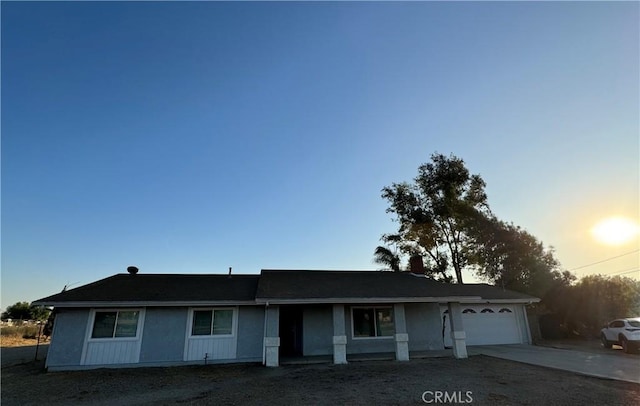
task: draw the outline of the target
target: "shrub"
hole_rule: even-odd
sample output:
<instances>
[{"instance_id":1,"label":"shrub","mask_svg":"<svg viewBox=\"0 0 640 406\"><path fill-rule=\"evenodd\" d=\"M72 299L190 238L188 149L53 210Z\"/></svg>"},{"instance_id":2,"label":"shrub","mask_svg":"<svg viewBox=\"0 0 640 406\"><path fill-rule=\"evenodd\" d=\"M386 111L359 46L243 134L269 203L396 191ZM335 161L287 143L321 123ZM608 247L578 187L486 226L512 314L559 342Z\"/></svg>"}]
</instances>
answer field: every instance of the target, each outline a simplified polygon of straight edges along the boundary
<instances>
[{"instance_id":1,"label":"shrub","mask_svg":"<svg viewBox=\"0 0 640 406\"><path fill-rule=\"evenodd\" d=\"M15 338L21 337L27 339L36 339L40 328L40 326L36 325L23 325L19 326L4 326L0 328L0 336L8 338L10 337Z\"/></svg>"}]
</instances>

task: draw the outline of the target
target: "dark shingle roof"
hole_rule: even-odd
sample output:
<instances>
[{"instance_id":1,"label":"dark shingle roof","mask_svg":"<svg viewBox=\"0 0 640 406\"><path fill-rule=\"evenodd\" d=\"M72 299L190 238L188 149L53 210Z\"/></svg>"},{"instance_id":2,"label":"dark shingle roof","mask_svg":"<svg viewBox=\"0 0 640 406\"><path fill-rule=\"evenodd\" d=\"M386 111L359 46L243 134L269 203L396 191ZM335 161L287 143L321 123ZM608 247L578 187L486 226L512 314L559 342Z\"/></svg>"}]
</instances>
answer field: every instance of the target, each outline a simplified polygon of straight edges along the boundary
<instances>
[{"instance_id":1,"label":"dark shingle roof","mask_svg":"<svg viewBox=\"0 0 640 406\"><path fill-rule=\"evenodd\" d=\"M474 297L478 299L493 300L529 300L538 301L535 297L513 291L505 290L486 284L450 284L434 281L407 273L382 272L378 271L319 271L263 270L258 285L256 298L259 302L283 300L288 301L314 299L321 300L325 299L412 298Z\"/></svg>"},{"instance_id":2,"label":"dark shingle roof","mask_svg":"<svg viewBox=\"0 0 640 406\"><path fill-rule=\"evenodd\" d=\"M191 274L119 274L38 300L33 303L40 304L82 302L175 302L228 301L233 302L254 301L259 275L229 275Z\"/></svg>"},{"instance_id":3,"label":"dark shingle roof","mask_svg":"<svg viewBox=\"0 0 640 406\"><path fill-rule=\"evenodd\" d=\"M141 304L161 306L194 303L252 303L279 302L321 303L375 300L436 301L440 298L460 298L464 301L483 301L487 300L510 301L539 301L535 297L485 284L448 284L405 273L370 271L317 271L295 270L263 270L261 275L238 275L176 274L119 274L35 301L33 304L59 306L97 306Z\"/></svg>"}]
</instances>

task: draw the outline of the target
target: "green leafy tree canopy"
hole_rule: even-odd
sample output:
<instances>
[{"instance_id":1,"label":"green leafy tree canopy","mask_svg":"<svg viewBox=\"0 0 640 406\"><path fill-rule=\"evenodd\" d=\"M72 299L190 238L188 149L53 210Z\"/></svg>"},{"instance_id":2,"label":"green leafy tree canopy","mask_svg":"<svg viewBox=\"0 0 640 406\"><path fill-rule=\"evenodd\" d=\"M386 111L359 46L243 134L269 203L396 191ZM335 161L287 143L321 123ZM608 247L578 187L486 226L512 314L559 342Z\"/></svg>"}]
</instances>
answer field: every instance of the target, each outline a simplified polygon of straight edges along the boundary
<instances>
[{"instance_id":1,"label":"green leafy tree canopy","mask_svg":"<svg viewBox=\"0 0 640 406\"><path fill-rule=\"evenodd\" d=\"M18 302L14 304L7 307L6 311L1 314L0 318L4 320L8 319L19 320L45 320L49 317L50 311L49 309L43 307L35 306L30 305L29 302Z\"/></svg>"},{"instance_id":2,"label":"green leafy tree canopy","mask_svg":"<svg viewBox=\"0 0 640 406\"><path fill-rule=\"evenodd\" d=\"M396 233L382 235L382 241L395 247L397 251L381 246L375 250L375 261L396 269L402 255L412 257L418 255L425 259L427 274L435 279L452 282L452 272L457 282L462 283L462 269L473 271L478 277L495 285L541 297L556 286L568 286L575 278L571 273L562 270L552 248L547 248L535 237L519 226L499 220L490 210L485 189L486 184L480 175L470 173L461 158L434 153L431 157L431 161L418 167L418 174L412 183L396 183L382 189L382 197L390 203L386 212L394 214L399 227Z\"/></svg>"},{"instance_id":3,"label":"green leafy tree canopy","mask_svg":"<svg viewBox=\"0 0 640 406\"><path fill-rule=\"evenodd\" d=\"M576 284L569 286L560 286L552 290L544 297L543 302L550 311L559 316L563 323L570 332L580 335L597 337L603 324L614 319L624 317L636 317L640 312L640 282L631 278L619 276L589 275L581 278Z\"/></svg>"},{"instance_id":4,"label":"green leafy tree canopy","mask_svg":"<svg viewBox=\"0 0 640 406\"><path fill-rule=\"evenodd\" d=\"M382 265L386 266L395 272L401 272L401 260L399 255L387 247L382 246L378 246L374 252L374 262Z\"/></svg>"},{"instance_id":5,"label":"green leafy tree canopy","mask_svg":"<svg viewBox=\"0 0 640 406\"><path fill-rule=\"evenodd\" d=\"M418 174L413 183L396 183L382 189L382 197L390 203L387 212L394 214L399 225L396 233L383 235L382 239L385 243L397 245L401 253L411 256L420 254L425 260L427 273L437 279L447 279L449 271L453 270L458 283L463 283L462 271L469 263L470 257L468 249L471 239L470 232L478 217L490 215L485 189L485 183L480 176L470 174L461 158L436 153L431 156L431 161L418 167Z\"/></svg>"},{"instance_id":6,"label":"green leafy tree canopy","mask_svg":"<svg viewBox=\"0 0 640 406\"><path fill-rule=\"evenodd\" d=\"M473 233L474 245L470 250L470 257L475 266L475 272L477 276L498 286L542 297L549 291L557 286L568 286L576 277L569 272L562 270L552 248L547 248L535 237L520 227L510 223L503 222L491 216L479 219Z\"/></svg>"}]
</instances>

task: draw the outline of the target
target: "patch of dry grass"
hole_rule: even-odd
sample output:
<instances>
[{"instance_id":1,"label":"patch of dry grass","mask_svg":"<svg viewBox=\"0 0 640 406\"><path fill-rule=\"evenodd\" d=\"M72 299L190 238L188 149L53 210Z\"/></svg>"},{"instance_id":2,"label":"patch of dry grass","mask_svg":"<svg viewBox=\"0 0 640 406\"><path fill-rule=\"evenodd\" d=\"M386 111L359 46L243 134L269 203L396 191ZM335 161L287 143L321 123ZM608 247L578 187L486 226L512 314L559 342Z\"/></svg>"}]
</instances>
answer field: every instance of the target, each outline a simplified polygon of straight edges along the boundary
<instances>
[{"instance_id":1,"label":"patch of dry grass","mask_svg":"<svg viewBox=\"0 0 640 406\"><path fill-rule=\"evenodd\" d=\"M26 346L35 345L37 341L37 337L41 327L37 325L23 325L21 326L6 326L0 327L0 347L7 347ZM41 337L42 342L45 337Z\"/></svg>"}]
</instances>

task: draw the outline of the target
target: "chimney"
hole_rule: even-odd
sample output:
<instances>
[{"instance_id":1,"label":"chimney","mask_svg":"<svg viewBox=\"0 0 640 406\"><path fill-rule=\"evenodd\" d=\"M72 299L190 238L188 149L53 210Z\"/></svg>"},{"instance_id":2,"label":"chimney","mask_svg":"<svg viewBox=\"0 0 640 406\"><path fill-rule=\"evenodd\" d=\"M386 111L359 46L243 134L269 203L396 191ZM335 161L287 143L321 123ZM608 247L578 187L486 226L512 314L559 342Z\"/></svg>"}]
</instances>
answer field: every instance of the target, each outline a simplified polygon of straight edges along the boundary
<instances>
[{"instance_id":1,"label":"chimney","mask_svg":"<svg viewBox=\"0 0 640 406\"><path fill-rule=\"evenodd\" d=\"M423 275L425 274L424 266L423 262L422 257L421 255L414 255L410 257L409 265L409 269L411 273Z\"/></svg>"},{"instance_id":2,"label":"chimney","mask_svg":"<svg viewBox=\"0 0 640 406\"><path fill-rule=\"evenodd\" d=\"M134 275L138 273L139 269L137 267L133 266L128 266L127 268L127 272L132 275Z\"/></svg>"}]
</instances>

